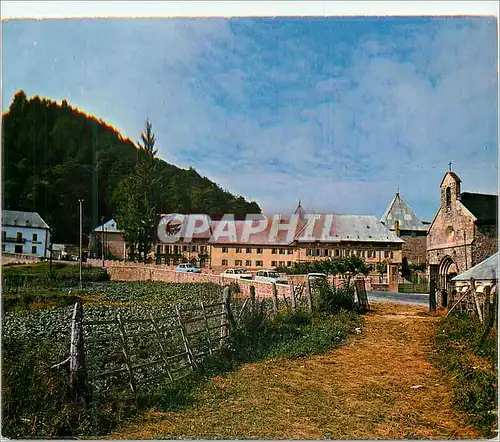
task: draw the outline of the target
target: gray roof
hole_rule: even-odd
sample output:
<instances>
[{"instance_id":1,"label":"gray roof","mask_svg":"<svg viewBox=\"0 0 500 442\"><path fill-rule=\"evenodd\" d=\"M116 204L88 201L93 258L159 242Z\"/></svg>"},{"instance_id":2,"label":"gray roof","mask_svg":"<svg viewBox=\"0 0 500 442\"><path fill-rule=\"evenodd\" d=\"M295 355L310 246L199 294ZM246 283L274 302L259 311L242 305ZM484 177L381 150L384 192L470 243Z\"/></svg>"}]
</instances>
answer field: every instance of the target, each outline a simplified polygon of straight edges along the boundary
<instances>
[{"instance_id":1,"label":"gray roof","mask_svg":"<svg viewBox=\"0 0 500 442\"><path fill-rule=\"evenodd\" d=\"M27 227L36 228L49 229L49 227L45 221L41 217L37 212L29 212L6 210L2 210L2 226L10 226Z\"/></svg>"},{"instance_id":2,"label":"gray roof","mask_svg":"<svg viewBox=\"0 0 500 442\"><path fill-rule=\"evenodd\" d=\"M400 197L399 193L398 191L386 210L380 221L390 229L394 231L394 225L395 221L399 221L399 230L420 231L427 231L428 227L420 220L406 202Z\"/></svg>"},{"instance_id":3,"label":"gray roof","mask_svg":"<svg viewBox=\"0 0 500 442\"><path fill-rule=\"evenodd\" d=\"M499 262L498 261L498 252L493 255L475 266L451 279L454 281L468 281L472 278L475 280L496 280L497 278Z\"/></svg>"},{"instance_id":4,"label":"gray roof","mask_svg":"<svg viewBox=\"0 0 500 442\"><path fill-rule=\"evenodd\" d=\"M330 232L327 233L334 241L355 242L378 242L405 243L396 234L381 223L375 216L359 215L347 215L333 214L332 216ZM322 215L320 220L317 220L314 225L313 236L319 240L321 240L324 225L330 225L329 221L326 217L330 215ZM301 239L299 233L297 240L300 242L307 242L307 239ZM305 233L307 227L307 223L301 231ZM310 220L308 223L314 221Z\"/></svg>"},{"instance_id":5,"label":"gray roof","mask_svg":"<svg viewBox=\"0 0 500 442\"><path fill-rule=\"evenodd\" d=\"M110 219L110 220L106 222L102 225L95 228L94 231L97 232L102 232L104 229L104 232L109 233L121 233L122 231L118 229L117 224L117 223L114 219Z\"/></svg>"}]
</instances>

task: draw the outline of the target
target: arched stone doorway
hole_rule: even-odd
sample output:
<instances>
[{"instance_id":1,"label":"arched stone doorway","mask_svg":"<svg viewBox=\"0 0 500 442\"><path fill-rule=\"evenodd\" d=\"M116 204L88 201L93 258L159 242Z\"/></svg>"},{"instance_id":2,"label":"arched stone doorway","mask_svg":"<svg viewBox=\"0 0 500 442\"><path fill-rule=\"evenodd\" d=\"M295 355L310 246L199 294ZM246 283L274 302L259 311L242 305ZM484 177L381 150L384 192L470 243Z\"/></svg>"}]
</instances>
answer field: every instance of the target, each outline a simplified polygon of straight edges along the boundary
<instances>
[{"instance_id":1,"label":"arched stone doorway","mask_svg":"<svg viewBox=\"0 0 500 442\"><path fill-rule=\"evenodd\" d=\"M447 255L441 261L439 267L439 292L441 300L441 304L444 308L448 303L452 296L453 288L453 284L451 279L457 275L457 267L455 263L451 257Z\"/></svg>"}]
</instances>

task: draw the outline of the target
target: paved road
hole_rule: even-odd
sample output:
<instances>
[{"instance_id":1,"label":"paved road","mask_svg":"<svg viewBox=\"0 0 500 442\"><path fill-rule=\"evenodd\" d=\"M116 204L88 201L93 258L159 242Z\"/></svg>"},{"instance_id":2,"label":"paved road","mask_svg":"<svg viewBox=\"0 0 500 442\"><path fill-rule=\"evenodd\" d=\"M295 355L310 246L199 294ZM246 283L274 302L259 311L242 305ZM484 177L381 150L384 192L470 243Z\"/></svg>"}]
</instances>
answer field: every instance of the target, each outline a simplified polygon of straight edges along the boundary
<instances>
[{"instance_id":1,"label":"paved road","mask_svg":"<svg viewBox=\"0 0 500 442\"><path fill-rule=\"evenodd\" d=\"M410 304L423 305L429 305L429 294L403 293L392 293L380 291L367 291L368 299L369 301L380 302L390 302Z\"/></svg>"}]
</instances>

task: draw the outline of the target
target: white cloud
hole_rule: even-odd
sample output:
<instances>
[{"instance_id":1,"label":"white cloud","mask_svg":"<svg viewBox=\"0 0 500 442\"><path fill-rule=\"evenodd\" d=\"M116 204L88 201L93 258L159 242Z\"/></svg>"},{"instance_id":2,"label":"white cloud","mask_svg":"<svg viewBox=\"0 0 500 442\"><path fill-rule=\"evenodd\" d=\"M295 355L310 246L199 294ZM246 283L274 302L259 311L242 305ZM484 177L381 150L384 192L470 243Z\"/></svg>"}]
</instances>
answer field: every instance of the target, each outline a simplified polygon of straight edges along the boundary
<instances>
[{"instance_id":1,"label":"white cloud","mask_svg":"<svg viewBox=\"0 0 500 442\"><path fill-rule=\"evenodd\" d=\"M470 19L465 25L456 20L432 20L416 24L395 24L391 34L367 33L349 44L335 37L336 22L331 24L332 41L307 35L281 36L277 25L255 21L200 20L116 21L91 26L86 22L68 27L60 24L53 28L34 25L7 35L3 48L8 67L14 65L16 50L21 50L21 71L10 68L4 78L4 104L18 88L59 99L65 98L115 125L126 135L137 141L146 116L153 121L162 158L184 167L192 166L230 190L258 201L265 210L292 210L300 197L306 207L318 210L381 215L394 193L400 173L402 194L421 218L431 218L436 207L439 183L450 159L462 179L464 190L496 191L497 113L496 30L494 20ZM37 40L52 43L43 49L30 47L34 34ZM38 78L32 73L44 65ZM12 36L21 37L15 44ZM49 69L47 62L56 63Z\"/></svg>"}]
</instances>

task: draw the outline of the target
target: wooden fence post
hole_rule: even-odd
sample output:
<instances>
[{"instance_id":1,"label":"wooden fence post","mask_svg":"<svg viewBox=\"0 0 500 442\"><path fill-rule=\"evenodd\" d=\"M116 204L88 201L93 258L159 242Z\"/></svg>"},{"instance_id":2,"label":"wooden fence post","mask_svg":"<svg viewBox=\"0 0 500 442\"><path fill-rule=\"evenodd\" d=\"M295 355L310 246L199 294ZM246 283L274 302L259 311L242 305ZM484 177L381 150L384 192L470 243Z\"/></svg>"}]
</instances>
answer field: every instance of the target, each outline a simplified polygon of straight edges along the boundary
<instances>
[{"instance_id":1,"label":"wooden fence post","mask_svg":"<svg viewBox=\"0 0 500 442\"><path fill-rule=\"evenodd\" d=\"M252 285L250 287L250 294L251 308L252 312L255 311L256 295L255 291L255 287L256 286Z\"/></svg>"},{"instance_id":2,"label":"wooden fence post","mask_svg":"<svg viewBox=\"0 0 500 442\"><path fill-rule=\"evenodd\" d=\"M131 389L132 393L136 394L136 384L133 371L130 352L127 341L127 338L123 324L120 314L117 314L117 322L118 322L120 338L122 346L122 350L125 360L127 366L127 370L129 377L129 385Z\"/></svg>"},{"instance_id":3,"label":"wooden fence post","mask_svg":"<svg viewBox=\"0 0 500 442\"><path fill-rule=\"evenodd\" d=\"M307 276L307 299L309 311L312 313L313 311L312 299L311 284L309 276Z\"/></svg>"},{"instance_id":4,"label":"wooden fence post","mask_svg":"<svg viewBox=\"0 0 500 442\"><path fill-rule=\"evenodd\" d=\"M436 310L436 283L432 278L430 282L429 299L429 311L431 312L435 312Z\"/></svg>"},{"instance_id":5,"label":"wooden fence post","mask_svg":"<svg viewBox=\"0 0 500 442\"><path fill-rule=\"evenodd\" d=\"M291 309L294 310L296 309L296 303L295 292L295 288L293 282L291 282L290 285L290 291L291 305Z\"/></svg>"},{"instance_id":6,"label":"wooden fence post","mask_svg":"<svg viewBox=\"0 0 500 442\"><path fill-rule=\"evenodd\" d=\"M69 364L69 377L70 394L73 399L86 396L87 390L87 385L83 335L83 307L78 301L74 307L72 319Z\"/></svg>"},{"instance_id":7,"label":"wooden fence post","mask_svg":"<svg viewBox=\"0 0 500 442\"><path fill-rule=\"evenodd\" d=\"M272 284L273 300L273 309L276 313L278 310L278 302L277 287L275 282L270 283Z\"/></svg>"},{"instance_id":8,"label":"wooden fence post","mask_svg":"<svg viewBox=\"0 0 500 442\"><path fill-rule=\"evenodd\" d=\"M196 363L187 335L182 319L181 311L178 306L176 304L175 308L178 320L178 324L180 329L182 338L184 345L188 358L189 363L191 367L191 370L194 371L196 367Z\"/></svg>"},{"instance_id":9,"label":"wooden fence post","mask_svg":"<svg viewBox=\"0 0 500 442\"><path fill-rule=\"evenodd\" d=\"M473 298L476 309L480 322L483 323L483 315L481 309L481 308L478 297L477 296L475 285L473 278L471 278L471 286Z\"/></svg>"},{"instance_id":10,"label":"wooden fence post","mask_svg":"<svg viewBox=\"0 0 500 442\"><path fill-rule=\"evenodd\" d=\"M228 331L233 327L235 326L235 320L232 312L231 305L231 297L232 293L229 287L226 287L224 290L225 294L224 295L225 309L227 316L229 326L229 330Z\"/></svg>"},{"instance_id":11,"label":"wooden fence post","mask_svg":"<svg viewBox=\"0 0 500 442\"><path fill-rule=\"evenodd\" d=\"M224 339L228 336L229 332L229 328L234 325L234 321L232 317L230 306L230 297L231 293L229 287L225 287L223 293L223 304L222 306L223 314L221 318L220 347L221 345L222 347Z\"/></svg>"},{"instance_id":12,"label":"wooden fence post","mask_svg":"<svg viewBox=\"0 0 500 442\"><path fill-rule=\"evenodd\" d=\"M200 301L200 305L202 310L205 327L207 343L208 343L208 348L210 356L214 355L213 354L212 343L210 337L210 332L209 325L204 305L202 301Z\"/></svg>"},{"instance_id":13,"label":"wooden fence post","mask_svg":"<svg viewBox=\"0 0 500 442\"><path fill-rule=\"evenodd\" d=\"M167 353L163 345L163 339L162 339L160 331L156 322L151 312L150 315L150 319L153 326L158 343L161 353L162 359L164 360L167 373L171 381L175 380L174 379L171 373L169 365L170 365L168 360Z\"/></svg>"}]
</instances>

